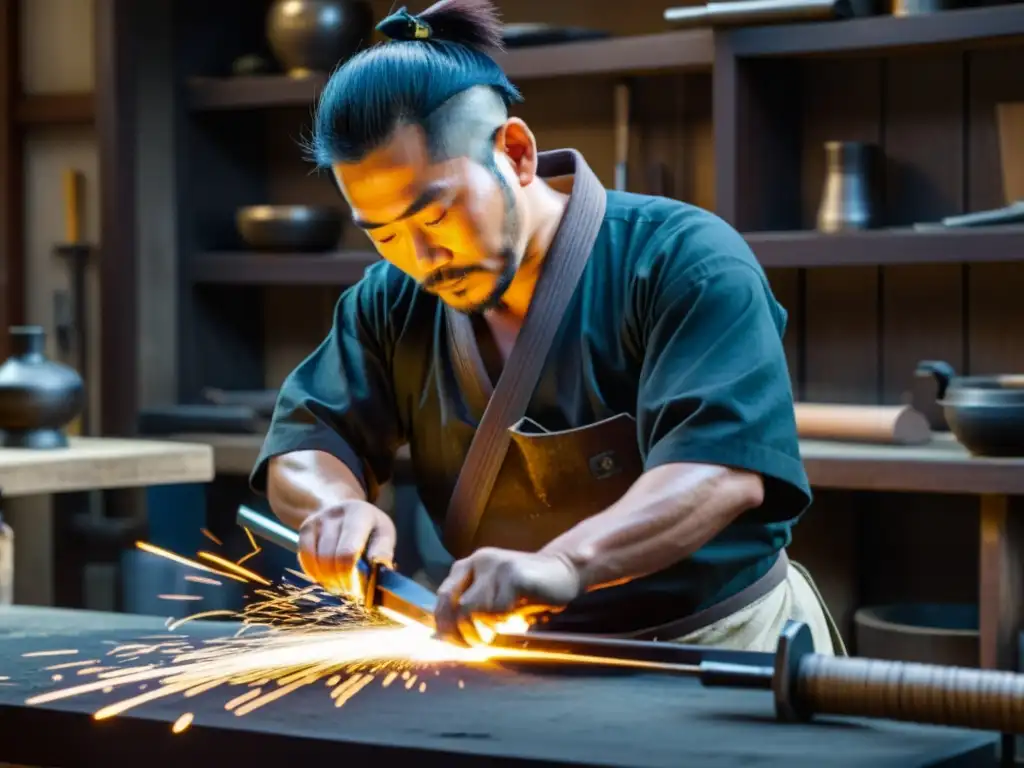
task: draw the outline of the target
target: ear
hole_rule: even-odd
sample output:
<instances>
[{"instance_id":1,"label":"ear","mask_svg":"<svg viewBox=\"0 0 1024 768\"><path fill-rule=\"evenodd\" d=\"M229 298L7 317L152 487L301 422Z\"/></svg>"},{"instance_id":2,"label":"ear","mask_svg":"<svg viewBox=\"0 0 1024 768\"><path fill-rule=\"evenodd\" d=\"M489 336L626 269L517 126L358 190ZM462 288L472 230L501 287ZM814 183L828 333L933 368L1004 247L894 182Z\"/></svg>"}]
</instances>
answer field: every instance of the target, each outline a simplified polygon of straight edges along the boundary
<instances>
[{"instance_id":1,"label":"ear","mask_svg":"<svg viewBox=\"0 0 1024 768\"><path fill-rule=\"evenodd\" d=\"M495 150L505 155L509 160L520 185L524 187L531 183L536 176L537 170L537 150L536 141L534 136L524 121L519 118L513 117L508 119L498 131L495 137Z\"/></svg>"}]
</instances>

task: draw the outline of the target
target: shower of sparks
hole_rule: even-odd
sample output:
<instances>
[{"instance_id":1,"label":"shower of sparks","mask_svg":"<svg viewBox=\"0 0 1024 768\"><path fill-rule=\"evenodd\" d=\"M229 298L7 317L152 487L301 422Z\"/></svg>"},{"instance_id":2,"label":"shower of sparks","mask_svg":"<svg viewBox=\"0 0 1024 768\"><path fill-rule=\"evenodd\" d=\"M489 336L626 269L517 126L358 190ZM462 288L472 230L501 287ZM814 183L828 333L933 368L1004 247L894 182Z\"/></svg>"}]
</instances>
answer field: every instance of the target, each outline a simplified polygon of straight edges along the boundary
<instances>
[{"instance_id":1,"label":"shower of sparks","mask_svg":"<svg viewBox=\"0 0 1024 768\"><path fill-rule=\"evenodd\" d=\"M221 689L226 692L224 709L240 717L319 682L329 690L329 700L339 709L371 684L386 688L400 680L396 689L424 693L428 685L418 677L431 666L436 676L444 665L483 665L496 660L556 660L589 663L609 660L534 651L460 646L435 638L432 628L381 608L371 613L357 604L339 602L299 571L287 570L299 583L284 579L278 586L237 563L207 552L198 553L207 565L139 541L139 548L199 571L248 584L253 599L241 612L210 610L167 622L167 633L147 636L130 643L114 643L105 660L61 662L45 668L51 672L61 669L74 674L77 684L32 696L25 704L41 705L91 693L123 691L126 697L97 709L93 718L102 720L120 715L138 706L174 696L187 699ZM239 627L215 639L197 640L174 631L191 620L231 617ZM185 712L173 723L172 732L181 734L193 724L193 713ZM77 655L76 649L29 652L23 657L53 657ZM524 621L508 624L504 631L525 631ZM165 599L195 599L184 595L160 595Z\"/></svg>"}]
</instances>

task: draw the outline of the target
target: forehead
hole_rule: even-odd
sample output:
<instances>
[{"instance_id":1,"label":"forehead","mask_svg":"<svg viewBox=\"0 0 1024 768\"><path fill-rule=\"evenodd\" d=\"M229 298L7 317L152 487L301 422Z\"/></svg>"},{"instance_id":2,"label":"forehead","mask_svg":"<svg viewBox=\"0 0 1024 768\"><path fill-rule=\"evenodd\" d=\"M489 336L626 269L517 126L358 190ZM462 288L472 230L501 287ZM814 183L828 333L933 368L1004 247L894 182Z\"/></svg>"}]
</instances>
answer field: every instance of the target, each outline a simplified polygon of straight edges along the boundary
<instances>
[{"instance_id":1,"label":"forehead","mask_svg":"<svg viewBox=\"0 0 1024 768\"><path fill-rule=\"evenodd\" d=\"M410 203L416 199L426 185L438 179L443 173L443 168L431 164L423 131L418 125L400 126L389 141L357 162L334 164L333 170L341 188L354 213L361 218L372 221L388 221L400 215Z\"/></svg>"}]
</instances>

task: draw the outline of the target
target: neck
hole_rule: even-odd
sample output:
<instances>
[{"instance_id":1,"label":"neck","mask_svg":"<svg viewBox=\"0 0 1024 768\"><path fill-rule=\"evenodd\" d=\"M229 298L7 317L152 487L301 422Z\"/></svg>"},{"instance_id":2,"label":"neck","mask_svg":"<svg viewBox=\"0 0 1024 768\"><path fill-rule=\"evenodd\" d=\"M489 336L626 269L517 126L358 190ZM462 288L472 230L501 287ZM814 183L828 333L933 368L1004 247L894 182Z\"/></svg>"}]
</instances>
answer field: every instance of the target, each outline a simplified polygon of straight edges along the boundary
<instances>
[{"instance_id":1,"label":"neck","mask_svg":"<svg viewBox=\"0 0 1024 768\"><path fill-rule=\"evenodd\" d=\"M504 297L504 309L493 311L508 321L514 321L521 325L524 320L539 279L543 265L556 232L564 215L569 196L554 189L539 176L526 189L525 213L523 217L525 246L523 261Z\"/></svg>"}]
</instances>

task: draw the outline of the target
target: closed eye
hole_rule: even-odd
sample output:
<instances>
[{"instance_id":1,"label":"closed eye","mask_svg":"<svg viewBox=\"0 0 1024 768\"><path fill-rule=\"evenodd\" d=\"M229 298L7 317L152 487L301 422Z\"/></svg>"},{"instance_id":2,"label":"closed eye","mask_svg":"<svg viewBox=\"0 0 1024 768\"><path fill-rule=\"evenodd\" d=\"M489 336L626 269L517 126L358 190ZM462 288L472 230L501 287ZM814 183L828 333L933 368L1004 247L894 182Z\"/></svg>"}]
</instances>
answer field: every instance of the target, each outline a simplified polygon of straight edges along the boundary
<instances>
[{"instance_id":1,"label":"closed eye","mask_svg":"<svg viewBox=\"0 0 1024 768\"><path fill-rule=\"evenodd\" d=\"M390 242L395 239L395 234L391 234L377 240L378 244L385 244Z\"/></svg>"},{"instance_id":2,"label":"closed eye","mask_svg":"<svg viewBox=\"0 0 1024 768\"><path fill-rule=\"evenodd\" d=\"M448 211L444 210L435 220L425 223L425 226L435 226L439 224L446 218Z\"/></svg>"}]
</instances>

